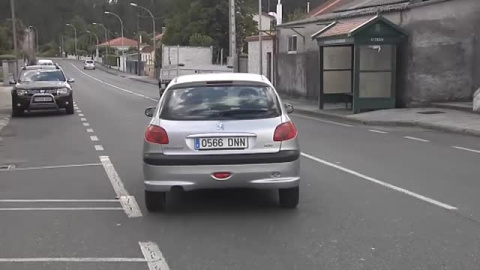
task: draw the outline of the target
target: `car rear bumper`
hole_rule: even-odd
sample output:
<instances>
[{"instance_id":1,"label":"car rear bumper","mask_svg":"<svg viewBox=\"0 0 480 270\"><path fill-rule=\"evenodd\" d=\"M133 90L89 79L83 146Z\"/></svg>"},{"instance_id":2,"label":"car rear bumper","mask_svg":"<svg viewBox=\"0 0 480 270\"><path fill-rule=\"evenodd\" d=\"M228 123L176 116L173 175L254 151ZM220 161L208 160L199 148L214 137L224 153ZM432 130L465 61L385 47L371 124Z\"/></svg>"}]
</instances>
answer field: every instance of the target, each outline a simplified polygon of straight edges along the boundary
<instances>
[{"instance_id":1,"label":"car rear bumper","mask_svg":"<svg viewBox=\"0 0 480 270\"><path fill-rule=\"evenodd\" d=\"M239 164L205 165L177 165L161 166L148 164L144 161L143 169L145 179L144 183L146 191L166 192L175 187L180 187L187 191L202 189L219 189L242 188L265 189L282 189L295 187L299 186L300 180L300 159L298 158L292 161L273 163L253 163ZM232 175L226 180L217 180L212 174L218 172L228 172ZM230 157L224 157L224 160L230 160Z\"/></svg>"}]
</instances>

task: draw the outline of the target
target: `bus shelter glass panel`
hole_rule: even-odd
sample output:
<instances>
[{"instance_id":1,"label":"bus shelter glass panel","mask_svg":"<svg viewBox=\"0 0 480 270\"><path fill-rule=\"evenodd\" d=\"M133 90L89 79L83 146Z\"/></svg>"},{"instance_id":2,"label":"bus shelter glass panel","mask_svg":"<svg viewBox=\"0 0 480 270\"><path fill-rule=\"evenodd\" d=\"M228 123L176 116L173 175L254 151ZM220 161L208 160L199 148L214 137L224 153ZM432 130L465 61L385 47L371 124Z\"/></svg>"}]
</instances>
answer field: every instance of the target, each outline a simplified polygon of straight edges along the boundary
<instances>
[{"instance_id":1,"label":"bus shelter glass panel","mask_svg":"<svg viewBox=\"0 0 480 270\"><path fill-rule=\"evenodd\" d=\"M392 96L394 60L395 53L394 55L395 45L360 45L360 60L359 83L359 98L391 98Z\"/></svg>"},{"instance_id":2,"label":"bus shelter glass panel","mask_svg":"<svg viewBox=\"0 0 480 270\"><path fill-rule=\"evenodd\" d=\"M340 46L336 47L323 47L323 94L329 94L352 93L352 74L353 70L352 63L352 46Z\"/></svg>"}]
</instances>

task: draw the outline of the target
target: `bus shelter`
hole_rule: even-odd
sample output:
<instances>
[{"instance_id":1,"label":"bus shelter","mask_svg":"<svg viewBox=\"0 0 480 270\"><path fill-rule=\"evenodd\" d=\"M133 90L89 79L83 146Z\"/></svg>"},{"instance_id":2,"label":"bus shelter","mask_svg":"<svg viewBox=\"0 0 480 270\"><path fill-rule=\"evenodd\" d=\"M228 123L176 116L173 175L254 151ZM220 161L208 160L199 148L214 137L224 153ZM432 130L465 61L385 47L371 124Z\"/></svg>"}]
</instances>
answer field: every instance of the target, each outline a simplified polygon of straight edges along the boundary
<instances>
[{"instance_id":1,"label":"bus shelter","mask_svg":"<svg viewBox=\"0 0 480 270\"><path fill-rule=\"evenodd\" d=\"M398 26L382 16L379 15L371 18L356 18L333 22L312 36L318 42L320 53L320 85L319 106L323 111L325 103L345 102L348 109L352 109L353 113L370 110L394 108L396 103L396 77L397 47L402 40L407 37L407 33Z\"/></svg>"}]
</instances>

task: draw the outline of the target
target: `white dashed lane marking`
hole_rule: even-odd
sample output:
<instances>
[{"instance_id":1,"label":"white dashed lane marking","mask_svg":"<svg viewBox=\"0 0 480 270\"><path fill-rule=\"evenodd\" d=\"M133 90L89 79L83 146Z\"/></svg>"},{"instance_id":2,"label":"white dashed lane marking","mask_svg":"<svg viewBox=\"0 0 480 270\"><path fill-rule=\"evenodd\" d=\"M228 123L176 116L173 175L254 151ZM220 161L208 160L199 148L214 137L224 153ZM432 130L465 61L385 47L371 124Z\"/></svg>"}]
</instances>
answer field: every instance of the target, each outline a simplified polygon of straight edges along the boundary
<instances>
[{"instance_id":1,"label":"white dashed lane marking","mask_svg":"<svg viewBox=\"0 0 480 270\"><path fill-rule=\"evenodd\" d=\"M83 117L85 115L81 113L77 115L80 117Z\"/></svg>"},{"instance_id":2,"label":"white dashed lane marking","mask_svg":"<svg viewBox=\"0 0 480 270\"><path fill-rule=\"evenodd\" d=\"M451 146L456 149L465 151L473 153L480 154L480 150L477 150L463 147L455 146Z\"/></svg>"},{"instance_id":3,"label":"white dashed lane marking","mask_svg":"<svg viewBox=\"0 0 480 270\"><path fill-rule=\"evenodd\" d=\"M90 128L86 130L88 133L94 133L94 130Z\"/></svg>"},{"instance_id":4,"label":"white dashed lane marking","mask_svg":"<svg viewBox=\"0 0 480 270\"><path fill-rule=\"evenodd\" d=\"M102 145L96 145L94 146L96 151L104 151L104 149Z\"/></svg>"},{"instance_id":5,"label":"white dashed lane marking","mask_svg":"<svg viewBox=\"0 0 480 270\"><path fill-rule=\"evenodd\" d=\"M388 132L376 130L370 129L369 131L373 133L384 134L388 134Z\"/></svg>"},{"instance_id":6,"label":"white dashed lane marking","mask_svg":"<svg viewBox=\"0 0 480 270\"><path fill-rule=\"evenodd\" d=\"M406 136L403 138L407 139L420 142L431 142L428 140L415 137L407 136Z\"/></svg>"},{"instance_id":7,"label":"white dashed lane marking","mask_svg":"<svg viewBox=\"0 0 480 270\"><path fill-rule=\"evenodd\" d=\"M90 136L91 141L95 141L93 142L99 141L99 138L96 136Z\"/></svg>"},{"instance_id":8,"label":"white dashed lane marking","mask_svg":"<svg viewBox=\"0 0 480 270\"><path fill-rule=\"evenodd\" d=\"M88 123L83 123L83 126L88 127L91 125Z\"/></svg>"},{"instance_id":9,"label":"white dashed lane marking","mask_svg":"<svg viewBox=\"0 0 480 270\"><path fill-rule=\"evenodd\" d=\"M83 122L86 122L88 120L85 118L81 118L82 123Z\"/></svg>"}]
</instances>

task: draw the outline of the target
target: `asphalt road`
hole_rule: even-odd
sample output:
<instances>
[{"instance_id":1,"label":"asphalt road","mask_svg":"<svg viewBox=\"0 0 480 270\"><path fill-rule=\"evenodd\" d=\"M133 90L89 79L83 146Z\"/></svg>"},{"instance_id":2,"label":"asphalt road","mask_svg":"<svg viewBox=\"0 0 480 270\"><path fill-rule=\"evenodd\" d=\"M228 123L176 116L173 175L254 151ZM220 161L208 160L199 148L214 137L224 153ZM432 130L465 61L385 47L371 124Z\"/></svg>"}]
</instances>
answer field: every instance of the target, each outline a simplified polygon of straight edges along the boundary
<instances>
[{"instance_id":1,"label":"asphalt road","mask_svg":"<svg viewBox=\"0 0 480 270\"><path fill-rule=\"evenodd\" d=\"M146 107L155 105L159 90L154 86L98 71L84 71L80 63L61 61L62 66L69 76L77 79L74 85L77 113L71 116L54 113L44 113L16 118L1 132L0 165L15 164L15 169L0 172L0 269L169 269L215 269L480 269L480 185L478 169L480 162L480 141L476 138L412 128L384 128L359 126L296 115L292 116L298 128L302 152L302 171L301 202L297 210L278 209L276 192L239 190L229 191L204 191L175 194L169 198L170 211L158 214L148 213L144 207L141 162L141 149L144 130L149 120L142 114Z\"/></svg>"}]
</instances>

